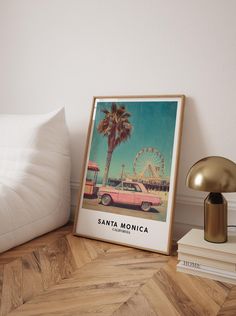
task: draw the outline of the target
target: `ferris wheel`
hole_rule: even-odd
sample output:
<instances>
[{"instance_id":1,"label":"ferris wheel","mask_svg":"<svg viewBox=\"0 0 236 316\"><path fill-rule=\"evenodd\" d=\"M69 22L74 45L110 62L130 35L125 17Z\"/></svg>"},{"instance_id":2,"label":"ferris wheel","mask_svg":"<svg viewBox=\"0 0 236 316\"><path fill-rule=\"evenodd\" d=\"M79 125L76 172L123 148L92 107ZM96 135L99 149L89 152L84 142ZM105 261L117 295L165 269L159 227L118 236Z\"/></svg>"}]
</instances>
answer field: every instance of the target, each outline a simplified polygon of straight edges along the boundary
<instances>
[{"instance_id":1,"label":"ferris wheel","mask_svg":"<svg viewBox=\"0 0 236 316\"><path fill-rule=\"evenodd\" d=\"M136 177L143 180L152 180L159 179L164 176L165 165L165 161L163 156L156 148L152 147L145 147L140 150L136 155L133 164L133 172Z\"/></svg>"}]
</instances>

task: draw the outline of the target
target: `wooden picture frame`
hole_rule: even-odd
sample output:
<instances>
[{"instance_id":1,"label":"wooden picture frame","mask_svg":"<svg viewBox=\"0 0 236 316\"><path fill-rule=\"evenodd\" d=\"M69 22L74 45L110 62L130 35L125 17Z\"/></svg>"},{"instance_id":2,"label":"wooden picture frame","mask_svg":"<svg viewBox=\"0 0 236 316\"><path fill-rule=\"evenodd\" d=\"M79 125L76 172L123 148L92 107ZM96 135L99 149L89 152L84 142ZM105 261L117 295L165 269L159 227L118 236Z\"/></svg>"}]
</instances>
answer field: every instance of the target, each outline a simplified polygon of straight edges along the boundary
<instances>
[{"instance_id":1,"label":"wooden picture frame","mask_svg":"<svg viewBox=\"0 0 236 316\"><path fill-rule=\"evenodd\" d=\"M172 231L180 147L185 99L184 95L165 95L161 96L130 96L94 97L86 145L83 171L73 233L77 235L162 253L169 254L171 249Z\"/></svg>"}]
</instances>

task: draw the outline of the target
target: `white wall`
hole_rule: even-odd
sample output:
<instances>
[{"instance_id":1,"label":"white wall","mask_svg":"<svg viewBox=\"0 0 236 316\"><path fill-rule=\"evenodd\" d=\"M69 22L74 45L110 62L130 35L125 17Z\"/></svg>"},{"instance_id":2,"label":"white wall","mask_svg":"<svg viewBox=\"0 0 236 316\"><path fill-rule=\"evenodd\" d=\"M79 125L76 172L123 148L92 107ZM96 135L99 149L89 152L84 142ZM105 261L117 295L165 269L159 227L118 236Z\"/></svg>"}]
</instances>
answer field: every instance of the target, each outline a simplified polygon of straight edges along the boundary
<instances>
[{"instance_id":1,"label":"white wall","mask_svg":"<svg viewBox=\"0 0 236 316\"><path fill-rule=\"evenodd\" d=\"M110 0L0 0L0 113L44 113L65 104L68 124L70 130L73 165L72 176L72 184L74 195L78 186L92 98L95 95L183 94L187 96L177 200L176 217L176 234L178 235L190 225L202 225L202 195L186 188L184 183L187 170L196 160L208 155L222 155L236 161L235 133L236 129L236 0L228 0ZM230 194L230 223L236 223L236 194Z\"/></svg>"}]
</instances>

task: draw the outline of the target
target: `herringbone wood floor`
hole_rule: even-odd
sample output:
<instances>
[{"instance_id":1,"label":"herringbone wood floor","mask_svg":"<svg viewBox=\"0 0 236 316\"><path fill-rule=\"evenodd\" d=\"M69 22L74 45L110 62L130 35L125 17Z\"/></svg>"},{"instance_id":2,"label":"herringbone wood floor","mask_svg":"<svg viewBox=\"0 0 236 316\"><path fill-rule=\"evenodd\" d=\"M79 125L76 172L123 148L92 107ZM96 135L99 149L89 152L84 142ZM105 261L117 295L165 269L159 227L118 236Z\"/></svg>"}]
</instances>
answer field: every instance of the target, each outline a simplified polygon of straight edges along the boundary
<instances>
[{"instance_id":1,"label":"herringbone wood floor","mask_svg":"<svg viewBox=\"0 0 236 316\"><path fill-rule=\"evenodd\" d=\"M78 237L71 236L71 226L67 226L0 255L0 315L24 316L33 315L61 315L65 316L78 315L110 315L121 316L184 315L188 316L195 315L236 315L236 286L176 272L176 264L177 260L175 256L170 257L163 255Z\"/></svg>"}]
</instances>

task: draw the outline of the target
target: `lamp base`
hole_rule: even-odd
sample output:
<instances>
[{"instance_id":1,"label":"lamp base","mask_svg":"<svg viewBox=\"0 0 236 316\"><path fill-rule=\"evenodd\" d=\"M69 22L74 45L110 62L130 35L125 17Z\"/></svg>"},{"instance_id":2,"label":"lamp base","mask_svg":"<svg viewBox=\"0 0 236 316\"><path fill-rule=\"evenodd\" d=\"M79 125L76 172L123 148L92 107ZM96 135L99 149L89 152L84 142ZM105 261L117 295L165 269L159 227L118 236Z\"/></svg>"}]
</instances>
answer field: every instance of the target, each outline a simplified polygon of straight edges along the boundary
<instances>
[{"instance_id":1,"label":"lamp base","mask_svg":"<svg viewBox=\"0 0 236 316\"><path fill-rule=\"evenodd\" d=\"M223 243L227 241L227 202L221 193L210 193L206 198L204 202L204 240L214 243Z\"/></svg>"}]
</instances>

